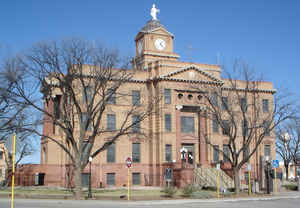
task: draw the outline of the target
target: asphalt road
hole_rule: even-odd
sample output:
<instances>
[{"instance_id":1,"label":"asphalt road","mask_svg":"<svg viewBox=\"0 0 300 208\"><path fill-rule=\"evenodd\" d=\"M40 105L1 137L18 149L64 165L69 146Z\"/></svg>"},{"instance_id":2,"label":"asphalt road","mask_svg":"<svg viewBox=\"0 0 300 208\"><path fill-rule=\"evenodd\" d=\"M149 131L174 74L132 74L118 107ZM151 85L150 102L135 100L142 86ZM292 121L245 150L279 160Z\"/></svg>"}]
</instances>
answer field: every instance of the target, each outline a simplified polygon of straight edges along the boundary
<instances>
[{"instance_id":1,"label":"asphalt road","mask_svg":"<svg viewBox=\"0 0 300 208\"><path fill-rule=\"evenodd\" d=\"M159 201L137 202L102 201L94 200L86 201L64 200L47 200L25 199L16 199L15 208L123 208L148 208L152 207L157 208L199 208L199 207L203 208L207 207L208 208L260 208L295 208L300 207L300 198L280 198L282 199L262 200L247 200L231 201L201 200L175 200ZM0 208L10 208L10 199L0 199Z\"/></svg>"}]
</instances>

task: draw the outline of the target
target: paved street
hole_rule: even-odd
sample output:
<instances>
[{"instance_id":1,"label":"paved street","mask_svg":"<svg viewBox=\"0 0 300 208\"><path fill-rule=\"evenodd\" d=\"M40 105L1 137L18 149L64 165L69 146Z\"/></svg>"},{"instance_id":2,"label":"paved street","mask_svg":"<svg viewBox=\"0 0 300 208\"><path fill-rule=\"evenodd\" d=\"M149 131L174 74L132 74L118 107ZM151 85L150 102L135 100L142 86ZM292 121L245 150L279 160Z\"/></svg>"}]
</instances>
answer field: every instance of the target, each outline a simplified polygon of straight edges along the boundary
<instances>
[{"instance_id":1,"label":"paved street","mask_svg":"<svg viewBox=\"0 0 300 208\"><path fill-rule=\"evenodd\" d=\"M16 199L16 208L123 208L121 207L128 208L141 208L139 207L146 208L154 207L161 208L190 208L197 207L220 208L218 207L227 208L261 208L259 207L268 208L294 208L299 207L300 201L300 194L298 195L279 197L260 199L245 199L209 200L176 200L154 201L133 202L119 201L106 201L94 200L86 201L64 200L48 200L26 199ZM10 199L0 199L0 208L10 208Z\"/></svg>"}]
</instances>

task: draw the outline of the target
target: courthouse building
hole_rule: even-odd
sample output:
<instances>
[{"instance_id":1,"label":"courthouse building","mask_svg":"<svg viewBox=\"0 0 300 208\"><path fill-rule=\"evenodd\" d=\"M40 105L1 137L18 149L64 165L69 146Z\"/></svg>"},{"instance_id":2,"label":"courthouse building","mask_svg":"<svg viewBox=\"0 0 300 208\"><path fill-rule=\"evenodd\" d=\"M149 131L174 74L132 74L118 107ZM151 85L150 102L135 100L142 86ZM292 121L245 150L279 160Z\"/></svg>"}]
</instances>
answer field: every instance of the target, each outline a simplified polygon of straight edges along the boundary
<instances>
[{"instance_id":1,"label":"courthouse building","mask_svg":"<svg viewBox=\"0 0 300 208\"><path fill-rule=\"evenodd\" d=\"M162 93L162 98L157 104L160 112L145 121L140 126L147 131L148 139L120 139L92 160L92 183L93 187L124 186L127 182L127 169L125 163L126 157L132 157L133 162L131 170L132 184L146 186L161 186L165 184L165 169L170 166L174 172L174 181L186 177L189 173L184 170L198 167L214 167L216 163L223 159L223 155L216 153L213 147L205 142L204 135L216 146L221 149L226 147L228 140L221 130L215 128L212 121L204 116L205 108L202 103L201 90L191 89L191 84L202 86L226 86L226 81L221 75L222 70L219 65L184 62L179 60L179 55L174 52L175 39L173 34L166 29L158 20L154 18L146 23L139 31L134 39L136 54L132 61L133 69L137 72L132 82L126 84L126 90L133 95L135 102L147 102L155 93ZM62 186L67 186L67 165L66 153L54 143L44 138L41 144L41 172L45 172L45 185ZM251 156L252 171L259 176L260 157L265 156L275 157L275 137L272 131L264 140L258 149L258 153ZM126 104L116 99L107 112L103 122L113 126L118 125L118 111L114 110ZM267 107L272 108L274 90L271 82L263 82L259 91L266 102L271 103ZM188 151L183 165L181 149ZM53 133L46 128L54 128L50 125L44 125L44 132ZM83 179L89 173L88 168L83 173Z\"/></svg>"}]
</instances>

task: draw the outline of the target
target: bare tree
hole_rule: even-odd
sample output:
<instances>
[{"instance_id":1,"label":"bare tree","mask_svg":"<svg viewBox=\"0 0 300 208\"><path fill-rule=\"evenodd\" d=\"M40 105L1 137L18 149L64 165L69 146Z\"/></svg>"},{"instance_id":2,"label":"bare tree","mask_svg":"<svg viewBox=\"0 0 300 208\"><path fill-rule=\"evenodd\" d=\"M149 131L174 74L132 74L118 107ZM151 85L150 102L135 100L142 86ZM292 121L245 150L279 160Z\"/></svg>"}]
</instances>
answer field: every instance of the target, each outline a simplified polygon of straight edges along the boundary
<instances>
[{"instance_id":1,"label":"bare tree","mask_svg":"<svg viewBox=\"0 0 300 208\"><path fill-rule=\"evenodd\" d=\"M279 126L276 131L276 135L277 139L276 144L276 151L278 154L282 159L283 160L286 174L286 180L288 180L289 170L289 165L292 161L295 165L297 162L297 156L299 155L300 149L300 124L299 119L295 118L295 119L290 120Z\"/></svg>"},{"instance_id":2,"label":"bare tree","mask_svg":"<svg viewBox=\"0 0 300 208\"><path fill-rule=\"evenodd\" d=\"M22 83L16 83L18 91L15 96L23 99L23 103L31 106L44 115L43 121L44 125L48 124L52 124L54 134L35 132L43 138L55 142L66 154L70 161L70 165L74 168L75 198L82 199L82 193L81 174L88 162L89 156L94 157L104 150L117 140L133 134L143 134L139 131L140 123L147 118L152 111L152 103L144 100L138 102L132 105L130 101L134 100L131 93L126 88L126 84L139 80L134 78L134 70L128 70L128 64L122 65L117 51L108 49L90 42L78 39L71 39L67 40L39 43L28 53L15 58L17 75L21 70L23 75ZM118 126L107 128L105 122L106 110L111 109L116 100L120 100L125 105L117 109L119 117ZM43 95L44 107L39 103L42 99L37 97L36 91L40 89ZM54 136L58 133L64 138L59 140ZM53 113L50 107L53 105ZM103 140L103 145L99 142Z\"/></svg>"},{"instance_id":3,"label":"bare tree","mask_svg":"<svg viewBox=\"0 0 300 208\"><path fill-rule=\"evenodd\" d=\"M221 85L207 87L203 86L197 88L203 91L203 102L206 106L207 116L212 122L215 128L220 128L223 136L227 138L228 142L224 150L218 149L230 164L233 172L234 178L235 191L238 195L240 188L240 180L239 171L257 151L260 145L267 135L273 137L273 130L280 124L287 119L292 117L294 112L292 109L293 105L285 99L287 95L282 96L278 93L273 96L276 91L272 89L273 86L265 82L262 82L248 65L238 60L233 67L233 72L225 72L227 77ZM206 142L210 145L216 145L206 136Z\"/></svg>"}]
</instances>

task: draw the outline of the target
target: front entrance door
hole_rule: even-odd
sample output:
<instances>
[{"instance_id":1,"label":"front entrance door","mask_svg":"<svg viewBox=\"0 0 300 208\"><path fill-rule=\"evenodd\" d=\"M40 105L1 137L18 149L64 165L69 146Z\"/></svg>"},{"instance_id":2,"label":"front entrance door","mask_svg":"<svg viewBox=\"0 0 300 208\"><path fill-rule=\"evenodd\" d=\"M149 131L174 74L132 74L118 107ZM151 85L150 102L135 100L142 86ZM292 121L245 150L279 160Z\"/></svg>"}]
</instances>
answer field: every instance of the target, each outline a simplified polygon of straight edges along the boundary
<instances>
[{"instance_id":1,"label":"front entrance door","mask_svg":"<svg viewBox=\"0 0 300 208\"><path fill-rule=\"evenodd\" d=\"M182 144L182 148L187 150L186 155L185 153L185 158L183 159L183 163L184 162L188 164L193 165L194 163L194 144Z\"/></svg>"}]
</instances>

